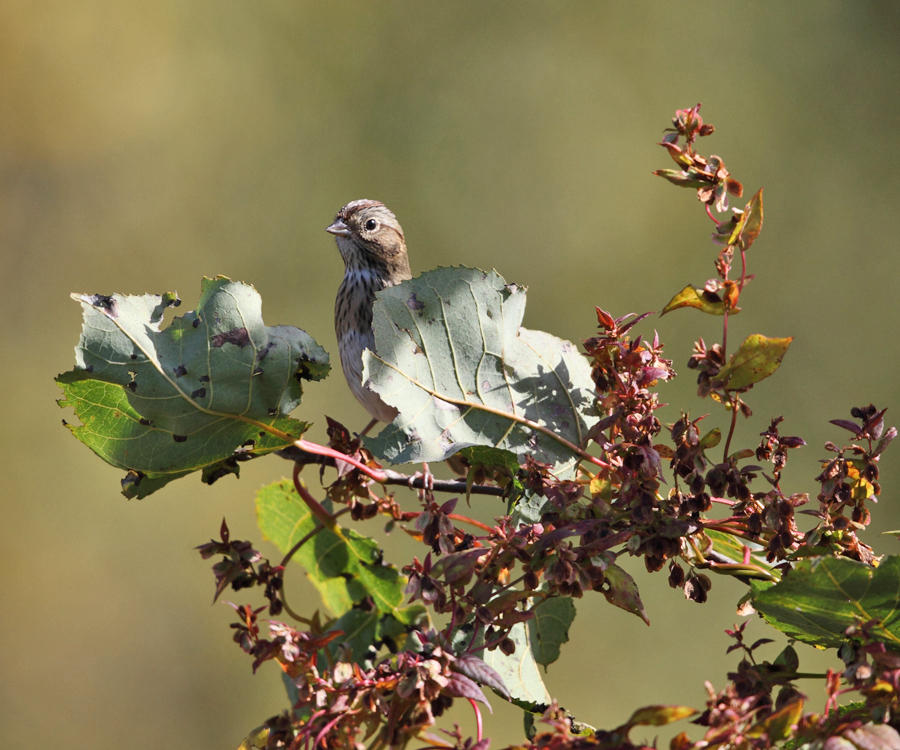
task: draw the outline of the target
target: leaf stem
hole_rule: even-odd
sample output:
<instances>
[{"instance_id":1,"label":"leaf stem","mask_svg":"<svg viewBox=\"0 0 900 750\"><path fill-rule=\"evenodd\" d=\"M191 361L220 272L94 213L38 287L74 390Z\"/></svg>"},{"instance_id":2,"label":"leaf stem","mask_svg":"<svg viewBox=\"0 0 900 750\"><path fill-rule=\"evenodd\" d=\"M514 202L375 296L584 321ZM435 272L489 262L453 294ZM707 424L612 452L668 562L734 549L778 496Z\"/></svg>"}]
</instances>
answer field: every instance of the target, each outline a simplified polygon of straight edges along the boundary
<instances>
[{"instance_id":1,"label":"leaf stem","mask_svg":"<svg viewBox=\"0 0 900 750\"><path fill-rule=\"evenodd\" d=\"M375 469L366 465L354 458L337 450L300 438L292 444L302 451L331 458L336 461L342 461L353 466L377 482L383 483L387 476L385 472Z\"/></svg>"},{"instance_id":2,"label":"leaf stem","mask_svg":"<svg viewBox=\"0 0 900 750\"><path fill-rule=\"evenodd\" d=\"M325 528L333 528L335 516L330 513L310 494L301 480L299 475L302 468L301 464L295 463L292 475L293 483L296 490L306 504L314 518ZM298 548L307 540L305 536L294 548ZM309 534L317 533L319 529L316 529ZM293 547L290 553L291 556L295 550ZM282 565L287 563L283 560Z\"/></svg>"},{"instance_id":3,"label":"leaf stem","mask_svg":"<svg viewBox=\"0 0 900 750\"><path fill-rule=\"evenodd\" d=\"M476 702L473 698L467 698L475 714L477 735L476 740L479 743L483 738L483 724L482 715Z\"/></svg>"},{"instance_id":4,"label":"leaf stem","mask_svg":"<svg viewBox=\"0 0 900 750\"><path fill-rule=\"evenodd\" d=\"M471 525L481 529L489 534L493 533L494 529L493 528L474 519L458 514L448 514L448 518L452 520Z\"/></svg>"},{"instance_id":5,"label":"leaf stem","mask_svg":"<svg viewBox=\"0 0 900 750\"><path fill-rule=\"evenodd\" d=\"M724 447L723 457L723 461L727 461L729 453L730 445L735 430L738 410L736 400L736 396L732 393L731 408L731 420L729 430Z\"/></svg>"},{"instance_id":6,"label":"leaf stem","mask_svg":"<svg viewBox=\"0 0 900 750\"><path fill-rule=\"evenodd\" d=\"M723 323L722 346L722 357L724 362L727 350L728 326L728 310L726 306L723 310Z\"/></svg>"},{"instance_id":7,"label":"leaf stem","mask_svg":"<svg viewBox=\"0 0 900 750\"><path fill-rule=\"evenodd\" d=\"M752 564L728 563L722 563L714 561L707 561L710 570L718 571L724 574L745 575L750 575L777 583L781 579L768 570L760 566Z\"/></svg>"}]
</instances>

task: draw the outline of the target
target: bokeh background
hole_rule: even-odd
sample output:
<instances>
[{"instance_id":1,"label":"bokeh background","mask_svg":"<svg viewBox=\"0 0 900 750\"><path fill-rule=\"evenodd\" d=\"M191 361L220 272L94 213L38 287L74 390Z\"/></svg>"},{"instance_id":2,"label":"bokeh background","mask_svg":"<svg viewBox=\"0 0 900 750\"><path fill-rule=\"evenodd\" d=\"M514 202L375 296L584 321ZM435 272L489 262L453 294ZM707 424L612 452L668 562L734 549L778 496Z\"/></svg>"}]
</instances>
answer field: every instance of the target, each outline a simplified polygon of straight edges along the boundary
<instances>
[{"instance_id":1,"label":"bokeh background","mask_svg":"<svg viewBox=\"0 0 900 750\"><path fill-rule=\"evenodd\" d=\"M651 169L672 165L656 143L675 109L703 101L702 115L719 129L702 147L720 155L749 191L765 186L766 226L750 257L756 279L742 299L745 312L733 320L733 342L752 332L797 337L780 372L751 395L756 415L740 424L737 441L752 446L771 415L785 414L787 431L808 438L789 469L790 490L811 489L823 441L844 436L826 423L871 400L899 419L897 253L898 6L891 2L696 3L492 2L299 2L204 0L129 3L0 1L0 220L5 408L0 539L7 564L0 641L0 723L7 746L121 748L228 748L286 702L271 663L251 677L249 661L230 641L228 606L211 604L212 574L192 548L215 534L224 515L236 536L258 540L251 500L257 487L288 471L274 456L242 467L242 476L209 487L190 477L139 503L119 496L119 472L102 464L61 426L54 375L71 367L81 314L68 292L179 292L190 310L202 275L225 274L254 284L263 296L266 322L303 326L334 354L332 303L342 270L332 239L322 231L341 204L358 197L380 198L396 211L407 233L415 271L452 263L492 267L530 288L526 324L579 341L593 333L595 303L618 314L660 309L678 288L713 276L710 225L692 194L650 176ZM694 606L632 561L653 626L589 597L581 601L570 645L546 677L552 692L584 721L611 728L640 704L670 702L703 705L705 678L721 686L734 657L723 654L740 586L716 579L709 605ZM309 386L300 415L317 423L309 437L322 440L326 413L358 429L367 419L338 376ZM720 321L686 311L651 321L682 372L694 336L716 337ZM899 526L900 455L893 449L883 460L884 493L869 540L881 551L898 553L895 538L877 533ZM662 391L673 407L706 413L688 373ZM496 746L521 739L519 716L494 702L498 712L488 725ZM296 606L316 604L296 572L291 585ZM410 547L393 535L387 555L400 563ZM476 499L472 512L489 519L500 507ZM714 410L707 423L725 425L725 414ZM468 711L454 716L472 730Z\"/></svg>"}]
</instances>

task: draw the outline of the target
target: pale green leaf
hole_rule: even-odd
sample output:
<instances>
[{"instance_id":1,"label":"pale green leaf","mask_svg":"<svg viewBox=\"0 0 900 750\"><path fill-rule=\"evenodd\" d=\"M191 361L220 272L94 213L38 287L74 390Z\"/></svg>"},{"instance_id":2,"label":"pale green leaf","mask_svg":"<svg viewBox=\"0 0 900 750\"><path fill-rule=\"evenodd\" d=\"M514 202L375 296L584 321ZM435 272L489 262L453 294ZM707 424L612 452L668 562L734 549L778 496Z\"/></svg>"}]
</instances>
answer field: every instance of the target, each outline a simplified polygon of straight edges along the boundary
<instances>
[{"instance_id":1,"label":"pale green leaf","mask_svg":"<svg viewBox=\"0 0 900 750\"><path fill-rule=\"evenodd\" d=\"M533 609L533 618L527 621L532 652L536 662L545 667L559 659L561 645L569 640L569 629L575 617L576 612L573 600L568 597L552 597L541 602Z\"/></svg>"},{"instance_id":2,"label":"pale green leaf","mask_svg":"<svg viewBox=\"0 0 900 750\"><path fill-rule=\"evenodd\" d=\"M374 306L374 324L377 354L364 353L364 380L387 402L400 410L396 421L366 443L376 454L394 463L443 460L467 446L492 446L555 465L558 472L574 465L593 419L593 387L589 366L574 344L546 333L520 327L525 307L525 290L506 282L496 273L461 267L437 269L379 293Z\"/></svg>"},{"instance_id":3,"label":"pale green leaf","mask_svg":"<svg viewBox=\"0 0 900 750\"><path fill-rule=\"evenodd\" d=\"M161 328L165 308L179 304L174 295L73 295L83 308L83 329L76 351L76 367L56 378L65 394L59 405L73 408L81 424L68 426L74 435L107 462L127 471L122 490L129 497L144 497L173 479L200 470L206 483L238 470L238 461L279 449L301 436L308 424L286 416L301 402L301 379L322 379L328 372L328 356L305 331L286 326L267 327L262 321L260 296L251 286L221 278L203 280L201 297L196 310L176 318L165 328Z\"/></svg>"},{"instance_id":4,"label":"pale green leaf","mask_svg":"<svg viewBox=\"0 0 900 750\"><path fill-rule=\"evenodd\" d=\"M516 646L514 653L506 655L498 648L483 653L483 661L499 675L509 694L509 701L529 711L543 711L550 703L552 699L541 677L537 661L534 656L531 632L525 623L518 623L510 630L509 637Z\"/></svg>"}]
</instances>

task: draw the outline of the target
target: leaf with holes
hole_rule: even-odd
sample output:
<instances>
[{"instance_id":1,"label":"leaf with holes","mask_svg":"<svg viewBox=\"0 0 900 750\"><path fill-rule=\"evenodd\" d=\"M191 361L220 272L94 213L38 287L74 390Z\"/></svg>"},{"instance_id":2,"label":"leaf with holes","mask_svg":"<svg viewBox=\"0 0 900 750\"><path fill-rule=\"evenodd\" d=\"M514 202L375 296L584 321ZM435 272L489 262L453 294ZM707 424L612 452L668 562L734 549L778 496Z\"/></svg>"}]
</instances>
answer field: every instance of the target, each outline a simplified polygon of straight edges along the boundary
<instances>
[{"instance_id":1,"label":"leaf with holes","mask_svg":"<svg viewBox=\"0 0 900 750\"><path fill-rule=\"evenodd\" d=\"M228 473L238 474L238 461L280 449L301 436L309 424L286 416L301 402L302 380L320 380L328 373L328 354L303 330L287 326L264 326L260 298L254 287L220 277L202 280L201 297L196 310L176 318L165 328L160 328L166 309L181 304L175 295L71 295L83 306L83 329L76 351L76 367L56 377L65 394L59 406L72 407L81 424L67 425L75 436L107 462L127 471L121 486L126 497L144 497L177 478L199 470L207 484Z\"/></svg>"},{"instance_id":2,"label":"leaf with holes","mask_svg":"<svg viewBox=\"0 0 900 750\"><path fill-rule=\"evenodd\" d=\"M525 308L526 290L508 283L494 271L458 267L440 268L378 293L373 312L377 354L365 352L363 381L400 412L396 420L366 445L378 455L394 463L442 460L468 446L491 446L553 464L558 473L573 468L595 415L590 368L574 344L544 332L520 328Z\"/></svg>"}]
</instances>

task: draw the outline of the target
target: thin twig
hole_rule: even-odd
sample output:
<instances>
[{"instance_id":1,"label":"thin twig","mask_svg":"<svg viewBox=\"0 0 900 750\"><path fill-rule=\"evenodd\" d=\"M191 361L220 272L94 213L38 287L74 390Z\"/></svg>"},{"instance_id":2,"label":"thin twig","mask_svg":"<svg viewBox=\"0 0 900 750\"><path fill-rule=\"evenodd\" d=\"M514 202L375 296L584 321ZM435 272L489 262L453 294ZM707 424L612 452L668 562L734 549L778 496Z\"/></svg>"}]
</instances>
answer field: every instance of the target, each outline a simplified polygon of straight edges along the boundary
<instances>
[{"instance_id":1,"label":"thin twig","mask_svg":"<svg viewBox=\"0 0 900 750\"><path fill-rule=\"evenodd\" d=\"M334 516L325 509L308 491L300 478L301 464L295 463L293 470L292 476L294 487L309 509L313 516L323 527L330 528L334 528Z\"/></svg>"},{"instance_id":2,"label":"thin twig","mask_svg":"<svg viewBox=\"0 0 900 750\"><path fill-rule=\"evenodd\" d=\"M417 489L426 489L425 477L405 474L391 470L373 469L352 458L332 449L304 440L297 440L295 444L278 452L281 457L295 461L298 465L315 464L335 467L337 460L349 463L380 484L408 486ZM473 484L470 488L465 480L448 480L434 479L429 488L439 492L489 495L501 497L507 492L503 487Z\"/></svg>"},{"instance_id":3,"label":"thin twig","mask_svg":"<svg viewBox=\"0 0 900 750\"><path fill-rule=\"evenodd\" d=\"M738 406L737 403L737 395L732 393L731 410L732 412L730 425L724 448L724 454L723 461L727 461L729 453L731 442L736 426Z\"/></svg>"}]
</instances>

